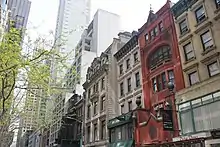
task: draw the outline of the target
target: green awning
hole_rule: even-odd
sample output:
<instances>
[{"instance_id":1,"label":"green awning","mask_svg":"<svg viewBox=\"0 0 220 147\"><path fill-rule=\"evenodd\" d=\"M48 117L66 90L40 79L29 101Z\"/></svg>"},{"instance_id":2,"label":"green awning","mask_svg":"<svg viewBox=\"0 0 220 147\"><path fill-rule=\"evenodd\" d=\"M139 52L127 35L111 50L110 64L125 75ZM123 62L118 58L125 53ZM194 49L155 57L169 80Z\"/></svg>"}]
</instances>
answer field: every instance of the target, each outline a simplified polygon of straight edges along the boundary
<instances>
[{"instance_id":1,"label":"green awning","mask_svg":"<svg viewBox=\"0 0 220 147\"><path fill-rule=\"evenodd\" d=\"M126 140L128 141L124 141L112 143L107 146L109 147L133 147L134 140Z\"/></svg>"},{"instance_id":2,"label":"green awning","mask_svg":"<svg viewBox=\"0 0 220 147\"><path fill-rule=\"evenodd\" d=\"M112 128L117 126L122 125L129 122L132 122L132 112L127 112L129 113L123 114L114 118L110 120L109 121L107 126L108 128Z\"/></svg>"}]
</instances>

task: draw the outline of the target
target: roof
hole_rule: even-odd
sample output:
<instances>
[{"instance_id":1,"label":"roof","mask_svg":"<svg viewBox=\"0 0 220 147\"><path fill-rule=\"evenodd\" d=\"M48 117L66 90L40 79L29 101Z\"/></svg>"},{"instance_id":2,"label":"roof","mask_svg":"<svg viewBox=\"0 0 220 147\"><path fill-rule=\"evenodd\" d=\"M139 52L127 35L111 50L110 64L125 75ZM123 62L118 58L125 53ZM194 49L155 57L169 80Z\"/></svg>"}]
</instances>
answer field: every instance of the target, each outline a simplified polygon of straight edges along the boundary
<instances>
[{"instance_id":1,"label":"roof","mask_svg":"<svg viewBox=\"0 0 220 147\"><path fill-rule=\"evenodd\" d=\"M134 34L134 36L123 46L122 47L122 48L118 50L118 51L114 56L117 60L118 61L128 53L135 48L138 44L138 34Z\"/></svg>"}]
</instances>

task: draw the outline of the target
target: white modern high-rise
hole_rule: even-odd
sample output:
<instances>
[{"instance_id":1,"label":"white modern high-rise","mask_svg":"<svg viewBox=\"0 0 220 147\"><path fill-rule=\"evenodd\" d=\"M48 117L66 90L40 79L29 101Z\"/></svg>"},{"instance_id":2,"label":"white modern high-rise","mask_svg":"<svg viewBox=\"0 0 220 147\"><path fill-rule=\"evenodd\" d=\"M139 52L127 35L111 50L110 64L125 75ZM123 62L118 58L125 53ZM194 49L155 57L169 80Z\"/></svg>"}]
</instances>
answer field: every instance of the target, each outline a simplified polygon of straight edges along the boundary
<instances>
[{"instance_id":1,"label":"white modern high-rise","mask_svg":"<svg viewBox=\"0 0 220 147\"><path fill-rule=\"evenodd\" d=\"M85 27L88 25L90 17L90 7L91 3L90 0L60 0L57 18L57 21L55 33L55 44L59 45L64 44L62 46L57 48L57 49L60 53L64 55L68 55L66 63L67 67L71 65L74 59L74 50L78 42ZM57 80L57 77L62 78L62 77L66 71L62 69L62 72L57 70L57 65L55 61L52 67L51 73L53 79Z\"/></svg>"},{"instance_id":2,"label":"white modern high-rise","mask_svg":"<svg viewBox=\"0 0 220 147\"><path fill-rule=\"evenodd\" d=\"M93 19L89 25L84 31L79 42L78 43L75 49L75 59L72 65L72 68L75 68L79 79L74 78L71 74L71 72L70 71L68 75L67 73L66 81L68 81L66 87L70 88L68 89L74 88L71 90L75 90L75 93L82 95L83 93L83 89L82 85L86 80L86 75L88 67L90 66L94 58L100 56L103 51L112 43L113 39L113 38L117 37L118 34L120 30L120 16L116 14L100 9L95 13L95 14Z\"/></svg>"},{"instance_id":3,"label":"white modern high-rise","mask_svg":"<svg viewBox=\"0 0 220 147\"><path fill-rule=\"evenodd\" d=\"M91 66L92 61L108 48L112 44L113 38L117 37L117 36L120 31L120 16L116 14L108 12L104 10L99 9L95 14L93 19L90 23L88 27L84 30L80 37L76 47L75 48L75 55L74 60L71 67L67 72L65 76L65 88L69 93L62 94L56 98L56 104L53 113L53 123L50 129L50 145L52 145L57 137L58 137L58 133L60 129L62 116L65 114L65 109L66 103L72 96L75 93L79 95L83 95L83 88L82 84L86 81L86 75L88 67ZM76 70L77 76L72 74L74 70Z\"/></svg>"}]
</instances>

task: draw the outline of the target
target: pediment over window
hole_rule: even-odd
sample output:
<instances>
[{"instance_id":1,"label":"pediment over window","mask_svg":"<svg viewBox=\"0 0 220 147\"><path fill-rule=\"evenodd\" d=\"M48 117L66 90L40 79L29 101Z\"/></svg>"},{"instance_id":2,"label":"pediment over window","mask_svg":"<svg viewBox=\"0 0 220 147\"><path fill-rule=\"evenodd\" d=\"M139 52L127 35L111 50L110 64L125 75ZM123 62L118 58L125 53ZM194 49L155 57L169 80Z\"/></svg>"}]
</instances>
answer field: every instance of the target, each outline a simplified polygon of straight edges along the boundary
<instances>
[{"instance_id":1,"label":"pediment over window","mask_svg":"<svg viewBox=\"0 0 220 147\"><path fill-rule=\"evenodd\" d=\"M158 67L171 60L172 56L171 50L170 46L166 45L164 46L158 47L155 51L150 54L148 58L148 67L152 70Z\"/></svg>"}]
</instances>

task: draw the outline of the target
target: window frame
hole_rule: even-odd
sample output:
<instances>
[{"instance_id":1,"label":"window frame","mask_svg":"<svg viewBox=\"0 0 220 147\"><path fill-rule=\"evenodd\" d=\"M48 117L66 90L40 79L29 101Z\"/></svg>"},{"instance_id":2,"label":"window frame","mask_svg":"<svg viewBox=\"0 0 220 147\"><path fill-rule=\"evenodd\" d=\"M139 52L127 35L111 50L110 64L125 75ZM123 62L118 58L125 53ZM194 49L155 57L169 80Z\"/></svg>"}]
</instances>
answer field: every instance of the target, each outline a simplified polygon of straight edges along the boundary
<instances>
[{"instance_id":1,"label":"window frame","mask_svg":"<svg viewBox=\"0 0 220 147\"><path fill-rule=\"evenodd\" d=\"M106 102L105 104L106 100L106 96L104 94L101 98L100 110L103 111L105 110L105 108Z\"/></svg>"},{"instance_id":2,"label":"window frame","mask_svg":"<svg viewBox=\"0 0 220 147\"><path fill-rule=\"evenodd\" d=\"M128 93L132 91L131 78L130 76L128 79L127 77L127 91Z\"/></svg>"},{"instance_id":3,"label":"window frame","mask_svg":"<svg viewBox=\"0 0 220 147\"><path fill-rule=\"evenodd\" d=\"M209 76L210 77L212 77L219 74L220 72L220 68L218 62L219 61L215 61L207 65ZM214 65L215 63L218 68L218 73L212 74L211 75L210 66Z\"/></svg>"},{"instance_id":4,"label":"window frame","mask_svg":"<svg viewBox=\"0 0 220 147\"><path fill-rule=\"evenodd\" d=\"M179 22L179 26L181 35L185 34L189 29L188 26L187 19L185 17L183 20ZM182 28L182 24L184 24L184 22L186 26Z\"/></svg>"},{"instance_id":5,"label":"window frame","mask_svg":"<svg viewBox=\"0 0 220 147\"><path fill-rule=\"evenodd\" d=\"M162 20L159 24L159 29L161 33L164 29L164 28Z\"/></svg>"},{"instance_id":6,"label":"window frame","mask_svg":"<svg viewBox=\"0 0 220 147\"><path fill-rule=\"evenodd\" d=\"M138 52L135 52L133 55L134 59L134 63L137 63L138 61Z\"/></svg>"},{"instance_id":7,"label":"window frame","mask_svg":"<svg viewBox=\"0 0 220 147\"><path fill-rule=\"evenodd\" d=\"M183 45L184 55L185 56L185 60L188 61L196 57L195 56L194 50L192 44L192 42L188 42L187 44ZM188 48L190 45L191 49L190 47L191 50L187 52L186 48L187 50L187 46ZM189 54L193 54L193 57L189 58L188 54L189 56Z\"/></svg>"},{"instance_id":8,"label":"window frame","mask_svg":"<svg viewBox=\"0 0 220 147\"><path fill-rule=\"evenodd\" d=\"M104 90L105 88L105 78L104 76L101 80L101 89Z\"/></svg>"},{"instance_id":9,"label":"window frame","mask_svg":"<svg viewBox=\"0 0 220 147\"><path fill-rule=\"evenodd\" d=\"M87 108L87 117L88 119L91 118L91 105L88 105Z\"/></svg>"},{"instance_id":10,"label":"window frame","mask_svg":"<svg viewBox=\"0 0 220 147\"><path fill-rule=\"evenodd\" d=\"M194 71L190 73L189 72L188 77L190 86L191 86L199 82L198 71ZM193 83L192 82L191 76L195 74L197 78L197 81Z\"/></svg>"},{"instance_id":11,"label":"window frame","mask_svg":"<svg viewBox=\"0 0 220 147\"><path fill-rule=\"evenodd\" d=\"M135 73L135 82L136 88L140 87L141 83L140 82L140 72L136 72L138 73Z\"/></svg>"},{"instance_id":12,"label":"window frame","mask_svg":"<svg viewBox=\"0 0 220 147\"><path fill-rule=\"evenodd\" d=\"M120 96L124 96L124 82L121 82L119 87L120 89Z\"/></svg>"},{"instance_id":13,"label":"window frame","mask_svg":"<svg viewBox=\"0 0 220 147\"><path fill-rule=\"evenodd\" d=\"M204 51L209 49L213 47L214 46L214 42L212 34L210 30L209 29L207 30L200 35L200 38L202 43L203 49ZM203 35L204 37L207 33L209 33L209 37L211 37L207 40L209 41L204 42L203 37ZM207 47L205 47L205 43L206 44L212 41L212 45L211 45Z\"/></svg>"},{"instance_id":14,"label":"window frame","mask_svg":"<svg viewBox=\"0 0 220 147\"><path fill-rule=\"evenodd\" d=\"M121 110L121 114L122 114L126 113L124 111L125 106L124 108L124 104L122 104L121 106L120 104Z\"/></svg>"},{"instance_id":15,"label":"window frame","mask_svg":"<svg viewBox=\"0 0 220 147\"><path fill-rule=\"evenodd\" d=\"M175 83L175 79L174 70L172 69L173 70L169 70L167 71L168 77L168 82L173 82L174 85ZM170 73L172 73L173 77L171 79Z\"/></svg>"},{"instance_id":16,"label":"window frame","mask_svg":"<svg viewBox=\"0 0 220 147\"><path fill-rule=\"evenodd\" d=\"M94 136L94 141L97 141L98 139L98 125L99 124L95 123L93 125L93 131L94 129L93 136L94 134L93 138Z\"/></svg>"},{"instance_id":17,"label":"window frame","mask_svg":"<svg viewBox=\"0 0 220 147\"><path fill-rule=\"evenodd\" d=\"M91 139L91 134L90 136L91 132L91 126L87 126L87 142L90 143Z\"/></svg>"},{"instance_id":18,"label":"window frame","mask_svg":"<svg viewBox=\"0 0 220 147\"><path fill-rule=\"evenodd\" d=\"M131 63L129 62L131 62L129 57L126 61L126 68L127 70L131 68Z\"/></svg>"},{"instance_id":19,"label":"window frame","mask_svg":"<svg viewBox=\"0 0 220 147\"><path fill-rule=\"evenodd\" d=\"M168 60L172 60L172 54L170 46L166 45L165 46L161 46L156 49L149 57L148 62L149 62L148 64L148 68L149 66L151 70L155 69L157 65L164 65L160 63L162 63L166 62Z\"/></svg>"},{"instance_id":20,"label":"window frame","mask_svg":"<svg viewBox=\"0 0 220 147\"><path fill-rule=\"evenodd\" d=\"M98 101L94 101L94 113L93 111L94 115L96 115L98 114Z\"/></svg>"},{"instance_id":21,"label":"window frame","mask_svg":"<svg viewBox=\"0 0 220 147\"><path fill-rule=\"evenodd\" d=\"M119 74L122 75L123 73L123 64L120 64L119 67Z\"/></svg>"},{"instance_id":22,"label":"window frame","mask_svg":"<svg viewBox=\"0 0 220 147\"><path fill-rule=\"evenodd\" d=\"M148 42L149 41L149 37L148 33L146 34L145 35L145 41Z\"/></svg>"},{"instance_id":23,"label":"window frame","mask_svg":"<svg viewBox=\"0 0 220 147\"><path fill-rule=\"evenodd\" d=\"M203 5L200 6L195 10L196 21L197 21L197 23L200 23L203 22L206 19L206 12L205 12L205 9ZM199 12L200 10L203 9L204 13L202 15L198 16L198 13L197 12ZM201 18L202 18L202 19ZM201 20L200 19L201 19Z\"/></svg>"},{"instance_id":24,"label":"window frame","mask_svg":"<svg viewBox=\"0 0 220 147\"><path fill-rule=\"evenodd\" d=\"M106 120L102 120L101 123L101 132L100 139L103 140L106 138Z\"/></svg>"},{"instance_id":25,"label":"window frame","mask_svg":"<svg viewBox=\"0 0 220 147\"><path fill-rule=\"evenodd\" d=\"M133 107L132 109L132 101L128 101L128 110L129 112L132 111Z\"/></svg>"},{"instance_id":26,"label":"window frame","mask_svg":"<svg viewBox=\"0 0 220 147\"><path fill-rule=\"evenodd\" d=\"M152 79L153 92L155 92L155 94L158 90L157 83L157 81L155 77L153 78Z\"/></svg>"}]
</instances>

